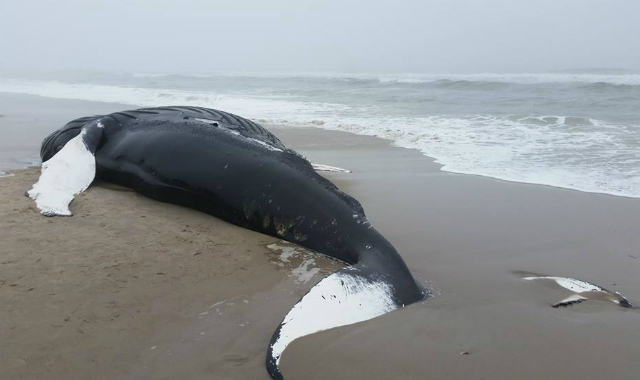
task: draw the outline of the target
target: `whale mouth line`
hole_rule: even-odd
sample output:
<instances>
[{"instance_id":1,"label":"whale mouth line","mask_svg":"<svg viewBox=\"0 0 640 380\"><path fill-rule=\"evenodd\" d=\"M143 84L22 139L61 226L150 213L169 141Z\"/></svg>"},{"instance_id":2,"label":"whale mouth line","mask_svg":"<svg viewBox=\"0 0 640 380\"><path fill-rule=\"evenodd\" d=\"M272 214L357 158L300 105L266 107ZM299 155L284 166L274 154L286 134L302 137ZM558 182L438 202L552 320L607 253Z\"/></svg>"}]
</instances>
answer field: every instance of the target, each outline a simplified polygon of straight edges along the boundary
<instances>
[{"instance_id":1,"label":"whale mouth line","mask_svg":"<svg viewBox=\"0 0 640 380\"><path fill-rule=\"evenodd\" d=\"M48 160L52 158L58 151L53 151L53 146L58 138L64 133L77 130L80 131L82 128L82 126L71 126L73 127L62 128L53 132L48 136L44 139L41 145L40 156L43 162ZM48 152L52 152L51 157L45 158Z\"/></svg>"},{"instance_id":2,"label":"whale mouth line","mask_svg":"<svg viewBox=\"0 0 640 380\"><path fill-rule=\"evenodd\" d=\"M59 136L61 132L60 130L57 130L45 138L41 146L40 155L42 161L46 161L45 158L47 152L51 151L51 148L53 143Z\"/></svg>"}]
</instances>

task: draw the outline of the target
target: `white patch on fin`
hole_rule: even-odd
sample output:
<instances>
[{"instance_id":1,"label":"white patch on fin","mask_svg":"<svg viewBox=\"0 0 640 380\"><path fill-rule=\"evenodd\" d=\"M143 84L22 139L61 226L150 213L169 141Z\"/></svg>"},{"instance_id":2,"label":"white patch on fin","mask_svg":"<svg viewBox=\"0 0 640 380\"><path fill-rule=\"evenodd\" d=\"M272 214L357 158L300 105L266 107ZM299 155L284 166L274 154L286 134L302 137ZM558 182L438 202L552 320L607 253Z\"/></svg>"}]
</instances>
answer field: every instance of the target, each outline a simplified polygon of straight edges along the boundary
<instances>
[{"instance_id":1,"label":"white patch on fin","mask_svg":"<svg viewBox=\"0 0 640 380\"><path fill-rule=\"evenodd\" d=\"M546 279L555 281L559 285L566 289L570 290L576 293L591 292L605 292L602 288L598 286L584 281L578 280L571 278L558 277L546 276L540 276L538 277L524 277L523 280L537 280Z\"/></svg>"},{"instance_id":2,"label":"white patch on fin","mask_svg":"<svg viewBox=\"0 0 640 380\"><path fill-rule=\"evenodd\" d=\"M72 216L68 207L74 196L88 188L94 179L95 175L95 158L85 145L83 139L84 131L69 141L62 149L50 159L42 164L40 178L27 193L35 202L42 214L48 216Z\"/></svg>"},{"instance_id":3,"label":"white patch on fin","mask_svg":"<svg viewBox=\"0 0 640 380\"><path fill-rule=\"evenodd\" d=\"M284 350L293 340L308 335L340 326L348 325L371 319L399 308L392 299L390 285L381 281L367 281L355 275L347 274L343 270L327 277L321 281L306 294L293 308L287 315L282 323L278 338L272 346L272 357L277 365Z\"/></svg>"},{"instance_id":4,"label":"white patch on fin","mask_svg":"<svg viewBox=\"0 0 640 380\"><path fill-rule=\"evenodd\" d=\"M351 170L341 168L327 165L310 163L312 166L314 170L319 171L338 172L347 173L351 173Z\"/></svg>"},{"instance_id":5,"label":"white patch on fin","mask_svg":"<svg viewBox=\"0 0 640 380\"><path fill-rule=\"evenodd\" d=\"M587 300L587 298L581 296L576 294L574 294L564 299L553 305L551 306L555 308L556 308L560 306L568 306L577 303L583 302Z\"/></svg>"}]
</instances>

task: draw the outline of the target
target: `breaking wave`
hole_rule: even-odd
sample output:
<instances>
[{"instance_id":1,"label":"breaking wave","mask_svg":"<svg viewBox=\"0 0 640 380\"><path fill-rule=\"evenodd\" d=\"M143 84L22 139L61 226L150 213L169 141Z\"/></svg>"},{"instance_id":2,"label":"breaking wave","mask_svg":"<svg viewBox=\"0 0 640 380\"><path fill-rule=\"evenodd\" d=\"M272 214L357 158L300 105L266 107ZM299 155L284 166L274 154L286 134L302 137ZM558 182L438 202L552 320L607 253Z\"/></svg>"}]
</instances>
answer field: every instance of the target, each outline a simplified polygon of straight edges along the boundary
<instances>
[{"instance_id":1,"label":"breaking wave","mask_svg":"<svg viewBox=\"0 0 640 380\"><path fill-rule=\"evenodd\" d=\"M129 104L133 106L156 106L185 104L223 109L269 125L289 127L315 127L380 137L392 140L396 146L417 149L435 159L445 171L491 177L510 181L541 184L584 191L631 197L640 197L640 126L635 123L606 121L588 117L518 113L500 114L485 112L458 114L424 115L399 114L364 105L300 100L301 96L293 97L204 91L105 85L13 80L0 80L0 91L30 94L56 98L64 98ZM464 80L464 86L477 85L484 82ZM461 85L439 79L438 85ZM593 82L592 86L604 86L599 82Z\"/></svg>"},{"instance_id":2,"label":"breaking wave","mask_svg":"<svg viewBox=\"0 0 640 380\"><path fill-rule=\"evenodd\" d=\"M560 73L505 74L486 73L476 74L367 74L323 72L317 73L269 73L225 72L223 73L182 75L178 74L136 73L132 77L141 78L171 78L184 80L229 77L242 78L281 79L328 81L356 82L365 83L369 82L386 83L406 83L413 84L428 83L457 84L492 83L515 84L565 84L569 83L582 84L603 84L640 86L640 74L629 73L625 74L609 74L579 73L574 74Z\"/></svg>"}]
</instances>

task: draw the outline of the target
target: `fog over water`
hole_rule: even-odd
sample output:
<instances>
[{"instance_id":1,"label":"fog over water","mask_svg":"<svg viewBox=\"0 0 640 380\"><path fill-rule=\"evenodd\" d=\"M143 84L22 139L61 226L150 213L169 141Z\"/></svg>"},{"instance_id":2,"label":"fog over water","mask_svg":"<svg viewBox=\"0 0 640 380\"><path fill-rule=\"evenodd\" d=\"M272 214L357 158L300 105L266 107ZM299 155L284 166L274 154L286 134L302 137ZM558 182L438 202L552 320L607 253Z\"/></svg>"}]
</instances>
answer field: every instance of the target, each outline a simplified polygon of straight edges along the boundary
<instances>
[{"instance_id":1,"label":"fog over water","mask_svg":"<svg viewBox=\"0 0 640 380\"><path fill-rule=\"evenodd\" d=\"M543 72L566 69L599 68L618 68L640 71L640 25L637 21L640 5L637 0L498 0L358 1L282 0L262 1L148 0L130 1L120 0L98 1L72 0L50 1L19 1L0 0L0 70L88 70L157 73L207 73L223 71L296 71L463 73L480 72Z\"/></svg>"}]
</instances>

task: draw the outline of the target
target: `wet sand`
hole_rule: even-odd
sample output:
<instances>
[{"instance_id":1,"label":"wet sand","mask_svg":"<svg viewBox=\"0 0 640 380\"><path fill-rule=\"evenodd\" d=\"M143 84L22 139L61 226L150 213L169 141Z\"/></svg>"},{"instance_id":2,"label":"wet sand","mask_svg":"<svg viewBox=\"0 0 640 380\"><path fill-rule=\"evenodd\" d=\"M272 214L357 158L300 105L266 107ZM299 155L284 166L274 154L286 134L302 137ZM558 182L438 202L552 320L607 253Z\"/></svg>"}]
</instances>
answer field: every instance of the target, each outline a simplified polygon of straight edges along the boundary
<instances>
[{"instance_id":1,"label":"wet sand","mask_svg":"<svg viewBox=\"0 0 640 380\"><path fill-rule=\"evenodd\" d=\"M284 353L281 363L285 379L636 379L640 369L640 313L603 301L590 301L568 308L550 308L568 293L543 284L523 281L512 273L517 270L584 279L626 295L632 304L640 304L640 199L630 199L440 172L439 166L417 152L390 146L386 140L312 129L271 129L287 144L315 162L349 168L353 174L326 174L341 187L361 201L371 222L396 246L417 278L433 291L435 297L372 321L336 329L297 340ZM335 263L304 253L289 259L271 245L285 245L273 238L247 231L198 212L149 200L125 189L99 182L71 204L74 217L49 219L38 215L31 201L22 195L38 177L35 167L0 180L0 299L0 379L269 379L263 365L267 342L280 320L312 284L337 267ZM116 105L22 97L15 112L0 106L2 128L46 103L60 115L74 117L123 107ZM309 281L292 273L301 267L322 270ZM47 132L60 125L43 126L44 113L37 127Z\"/></svg>"},{"instance_id":2,"label":"wet sand","mask_svg":"<svg viewBox=\"0 0 640 380\"><path fill-rule=\"evenodd\" d=\"M23 168L39 161L40 142L54 130L81 115L109 113L133 107L119 104L48 98L29 95L0 93L0 173L7 170Z\"/></svg>"},{"instance_id":3,"label":"wet sand","mask_svg":"<svg viewBox=\"0 0 640 380\"><path fill-rule=\"evenodd\" d=\"M393 148L381 140L343 134L320 132L315 136L306 131L296 130L282 136L286 143L293 144L315 160L353 169L355 173L336 182L362 202L370 220L398 249L415 275L423 280L436 296L425 302L359 325L340 328L298 340L289 347L282 360L283 373L293 379L390 379L394 378L415 379L637 379L640 372L640 309L625 309L607 301L590 301L567 308L555 309L549 306L570 294L566 291L539 283L520 280L513 272L518 270L583 279L626 295L634 306L640 304L640 200L579 192L535 185L513 183L478 177L437 172L439 166L415 151Z\"/></svg>"}]
</instances>

